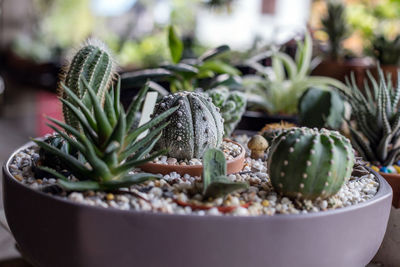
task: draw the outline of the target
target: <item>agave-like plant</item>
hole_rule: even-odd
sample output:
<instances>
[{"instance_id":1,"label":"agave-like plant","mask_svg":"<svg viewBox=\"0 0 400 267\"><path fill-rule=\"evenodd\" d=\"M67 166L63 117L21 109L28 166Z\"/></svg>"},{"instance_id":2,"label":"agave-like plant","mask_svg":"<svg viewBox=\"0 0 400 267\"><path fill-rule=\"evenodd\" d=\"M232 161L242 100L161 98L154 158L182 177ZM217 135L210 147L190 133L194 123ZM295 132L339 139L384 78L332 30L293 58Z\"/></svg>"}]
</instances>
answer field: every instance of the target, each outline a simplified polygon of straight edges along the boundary
<instances>
[{"instance_id":1,"label":"agave-like plant","mask_svg":"<svg viewBox=\"0 0 400 267\"><path fill-rule=\"evenodd\" d=\"M308 31L305 35L304 42L298 42L296 55L294 60L288 55L279 51L270 51L261 55L256 56L248 60L246 63L257 71L257 75L249 75L244 77L243 82L248 98L248 104L263 109L271 114L282 113L290 115L297 113L299 99L308 88L313 87L327 89L334 87L345 90L345 85L341 82L335 79L329 77L315 76L308 75L316 63L312 59L312 39ZM272 66L268 67L261 65L258 61L270 56L272 60Z\"/></svg>"},{"instance_id":2,"label":"agave-like plant","mask_svg":"<svg viewBox=\"0 0 400 267\"><path fill-rule=\"evenodd\" d=\"M168 122L162 122L179 107L172 108L139 127L133 128L135 117L143 102L148 86L144 87L129 107L126 114L119 101L120 91L120 79L114 90L113 86L110 91L106 93L104 110L95 92L83 77L81 83L82 89L87 90L93 110L89 110L76 94L63 84L61 84L68 98L59 98L62 102L79 123L80 131L69 125L49 117L49 120L55 124L48 124L52 129L68 142L70 146L77 150L80 157L73 156L60 149L40 140L33 140L41 149L61 159L68 169L79 181L71 181L57 171L46 166L39 166L39 168L53 175L58 179L58 183L67 190L81 191L88 190L113 190L143 182L149 179L160 178L156 175L147 173L129 173L134 168L166 152L159 151L149 154L160 137L163 129L167 126ZM140 139L139 135L150 128L152 129L144 138Z\"/></svg>"},{"instance_id":3,"label":"agave-like plant","mask_svg":"<svg viewBox=\"0 0 400 267\"><path fill-rule=\"evenodd\" d=\"M365 159L375 164L386 166L391 165L399 157L400 151L400 146L398 142L400 138L400 110L398 106L400 99L400 81L395 89L392 84L390 75L385 79L382 69L378 66L379 79L378 81L372 76L370 72L367 72L371 86L369 85L367 80L364 81L364 87L365 95L359 90L353 73L347 81L350 91L342 91L345 98L352 107L353 125L348 121L353 146L360 154Z\"/></svg>"}]
</instances>

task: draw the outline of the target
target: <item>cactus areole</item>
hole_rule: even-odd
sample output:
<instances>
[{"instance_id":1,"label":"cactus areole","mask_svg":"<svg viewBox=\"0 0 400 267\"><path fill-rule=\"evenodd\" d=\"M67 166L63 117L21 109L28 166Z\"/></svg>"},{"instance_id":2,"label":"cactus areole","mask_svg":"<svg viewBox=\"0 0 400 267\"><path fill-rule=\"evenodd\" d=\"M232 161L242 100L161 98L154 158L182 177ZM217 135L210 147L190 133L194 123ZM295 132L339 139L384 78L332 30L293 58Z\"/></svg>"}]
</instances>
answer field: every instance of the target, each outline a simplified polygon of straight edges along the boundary
<instances>
[{"instance_id":1,"label":"cactus areole","mask_svg":"<svg viewBox=\"0 0 400 267\"><path fill-rule=\"evenodd\" d=\"M168 156L173 157L179 160L196 158L200 159L208 148L215 148L221 145L224 131L223 120L217 107L212 103L211 98L201 93L189 92L181 92L166 96L156 105L154 114L155 116L179 104L178 110L169 118L170 124L164 129L161 137L158 142L156 147L160 149L164 148L168 149Z\"/></svg>"},{"instance_id":2,"label":"cactus areole","mask_svg":"<svg viewBox=\"0 0 400 267\"><path fill-rule=\"evenodd\" d=\"M268 171L273 186L275 190L286 196L304 199L326 198L337 193L345 181L349 180L354 164L354 153L349 140L336 131L331 131L324 129L294 128L285 131L275 138L271 146L268 162Z\"/></svg>"}]
</instances>

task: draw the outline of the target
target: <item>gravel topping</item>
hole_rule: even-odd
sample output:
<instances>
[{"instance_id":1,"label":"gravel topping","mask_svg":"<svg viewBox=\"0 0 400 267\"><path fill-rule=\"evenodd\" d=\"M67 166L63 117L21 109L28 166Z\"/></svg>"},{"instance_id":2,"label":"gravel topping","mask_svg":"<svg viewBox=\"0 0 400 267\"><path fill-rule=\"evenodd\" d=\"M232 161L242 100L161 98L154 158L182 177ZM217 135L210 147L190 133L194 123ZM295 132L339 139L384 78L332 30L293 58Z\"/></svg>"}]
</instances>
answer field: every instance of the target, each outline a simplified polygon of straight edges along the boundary
<instances>
[{"instance_id":1,"label":"gravel topping","mask_svg":"<svg viewBox=\"0 0 400 267\"><path fill-rule=\"evenodd\" d=\"M179 162L176 158L164 156L161 156L156 158L152 161L155 163L169 165L202 165L201 159L194 158L189 160L179 160ZM235 158L235 157L239 156L242 151L241 147L236 144L232 142L223 141L220 148L223 152L225 156L226 160L230 160Z\"/></svg>"},{"instance_id":2,"label":"gravel topping","mask_svg":"<svg viewBox=\"0 0 400 267\"><path fill-rule=\"evenodd\" d=\"M352 177L343 186L337 194L325 200L319 199L313 201L307 200L290 199L276 193L273 189L267 173L267 164L265 159L254 160L249 157L249 151L246 150L245 166L242 172L227 176L231 181L244 181L249 183L249 189L231 194L224 198L209 199L204 200L201 194L202 188L202 182L200 177L192 177L187 174L182 176L174 172L164 175L162 179L152 181L111 192L66 192L58 186L55 179L51 177L36 179L34 173L33 163L39 159L38 148L34 146L17 153L9 167L11 174L20 182L34 189L43 191L71 201L88 205L125 210L134 210L180 214L215 215L251 216L260 215L288 214L311 213L341 208L364 202L374 197L379 186L376 177L360 165L356 166ZM231 143L224 142L222 146L224 151L232 156L237 155L227 151L235 150L229 147ZM235 140L246 144L248 136L238 136ZM165 157L158 160L167 163L169 159ZM239 150L235 153L240 153L240 147L235 145ZM140 169L136 169L132 172L140 172Z\"/></svg>"}]
</instances>

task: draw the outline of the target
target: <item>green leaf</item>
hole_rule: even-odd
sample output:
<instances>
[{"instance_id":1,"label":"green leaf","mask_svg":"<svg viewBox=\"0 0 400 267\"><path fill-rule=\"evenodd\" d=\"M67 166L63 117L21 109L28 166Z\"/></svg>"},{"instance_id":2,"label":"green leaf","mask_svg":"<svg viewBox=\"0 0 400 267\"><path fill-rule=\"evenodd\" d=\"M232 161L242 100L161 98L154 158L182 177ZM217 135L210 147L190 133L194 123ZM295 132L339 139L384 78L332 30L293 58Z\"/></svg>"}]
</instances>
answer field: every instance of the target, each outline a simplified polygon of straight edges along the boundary
<instances>
[{"instance_id":1,"label":"green leaf","mask_svg":"<svg viewBox=\"0 0 400 267\"><path fill-rule=\"evenodd\" d=\"M219 60L213 60L211 61L207 61L203 63L203 64L199 66L199 71L201 72L208 71L212 71L219 74L227 74L235 76L236 75L240 75L240 71L234 67L230 65Z\"/></svg>"},{"instance_id":2,"label":"green leaf","mask_svg":"<svg viewBox=\"0 0 400 267\"><path fill-rule=\"evenodd\" d=\"M61 180L68 181L68 180L65 176L53 169L45 166L37 166L37 168L43 171L47 172L52 175L53 175L55 179L56 178Z\"/></svg>"},{"instance_id":3,"label":"green leaf","mask_svg":"<svg viewBox=\"0 0 400 267\"><path fill-rule=\"evenodd\" d=\"M165 149L153 153L149 156L144 159L136 160L130 160L126 162L122 165L116 168L111 172L116 173L122 173L127 172L134 168L135 167L142 165L147 162L151 161L157 157L166 153L168 151Z\"/></svg>"},{"instance_id":4,"label":"green leaf","mask_svg":"<svg viewBox=\"0 0 400 267\"><path fill-rule=\"evenodd\" d=\"M207 51L199 57L199 61L206 61L216 56L226 52L230 50L230 47L227 45L222 45L215 48L211 49Z\"/></svg>"},{"instance_id":5,"label":"green leaf","mask_svg":"<svg viewBox=\"0 0 400 267\"><path fill-rule=\"evenodd\" d=\"M99 139L102 140L106 140L112 132L112 128L104 111L98 98L93 90L87 82L86 79L82 78L82 80L90 97L93 108L94 113L98 126Z\"/></svg>"},{"instance_id":6,"label":"green leaf","mask_svg":"<svg viewBox=\"0 0 400 267\"><path fill-rule=\"evenodd\" d=\"M173 113L180 107L176 106L169 109L141 126L132 131L125 140L125 146L131 143L143 132L155 126L171 115Z\"/></svg>"},{"instance_id":7,"label":"green leaf","mask_svg":"<svg viewBox=\"0 0 400 267\"><path fill-rule=\"evenodd\" d=\"M183 43L179 38L174 27L175 26L170 25L168 29L168 43L171 56L172 59L174 63L178 63L181 59L183 51Z\"/></svg>"},{"instance_id":8,"label":"green leaf","mask_svg":"<svg viewBox=\"0 0 400 267\"><path fill-rule=\"evenodd\" d=\"M229 180L224 176L218 176L220 177L215 177L212 182L208 185L204 194L204 198L207 199L211 197L212 198L216 198L222 196L224 196L228 194L238 190L246 189L248 188L248 184L247 183L237 182L233 182Z\"/></svg>"},{"instance_id":9,"label":"green leaf","mask_svg":"<svg viewBox=\"0 0 400 267\"><path fill-rule=\"evenodd\" d=\"M113 190L118 189L122 187L130 187L131 185L138 184L142 183L149 180L159 179L162 178L160 175L151 174L147 173L135 173L137 174L132 174L125 176L121 179L108 181L101 184L102 187L107 190Z\"/></svg>"},{"instance_id":10,"label":"green leaf","mask_svg":"<svg viewBox=\"0 0 400 267\"><path fill-rule=\"evenodd\" d=\"M58 149L40 140L37 140L33 139L34 142L40 147L56 156L59 156L70 169L70 170L76 177L85 179L89 178L91 174L89 170L77 159L70 155L64 153Z\"/></svg>"},{"instance_id":11,"label":"green leaf","mask_svg":"<svg viewBox=\"0 0 400 267\"><path fill-rule=\"evenodd\" d=\"M62 180L58 180L58 184L66 190L69 191L84 191L91 190L95 191L100 190L102 189L99 184L98 182L92 181L81 181L75 182Z\"/></svg>"},{"instance_id":12,"label":"green leaf","mask_svg":"<svg viewBox=\"0 0 400 267\"><path fill-rule=\"evenodd\" d=\"M205 193L208 187L213 181L216 177L218 177L226 175L226 162L225 157L222 151L218 149L209 149L204 153L203 158L203 193Z\"/></svg>"},{"instance_id":13,"label":"green leaf","mask_svg":"<svg viewBox=\"0 0 400 267\"><path fill-rule=\"evenodd\" d=\"M132 101L128 108L126 118L126 130L128 133L131 129L133 125L136 113L139 112L140 107L141 107L144 100L145 96L148 91L149 87L149 83L146 83L141 89L134 100L135 101Z\"/></svg>"},{"instance_id":14,"label":"green leaf","mask_svg":"<svg viewBox=\"0 0 400 267\"><path fill-rule=\"evenodd\" d=\"M161 66L161 67L171 71L176 72L182 74L190 74L194 75L198 73L198 69L195 67L187 64L181 63L176 63L178 64L170 65L165 65Z\"/></svg>"}]
</instances>

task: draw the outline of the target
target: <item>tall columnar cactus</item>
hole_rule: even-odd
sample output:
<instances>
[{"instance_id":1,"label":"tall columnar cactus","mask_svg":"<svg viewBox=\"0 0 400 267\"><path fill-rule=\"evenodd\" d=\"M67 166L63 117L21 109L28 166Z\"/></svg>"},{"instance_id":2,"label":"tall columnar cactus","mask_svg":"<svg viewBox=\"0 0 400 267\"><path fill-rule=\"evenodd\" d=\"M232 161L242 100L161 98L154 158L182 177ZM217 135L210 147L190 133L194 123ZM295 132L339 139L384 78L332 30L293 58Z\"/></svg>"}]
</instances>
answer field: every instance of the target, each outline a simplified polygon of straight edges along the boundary
<instances>
[{"instance_id":1,"label":"tall columnar cactus","mask_svg":"<svg viewBox=\"0 0 400 267\"><path fill-rule=\"evenodd\" d=\"M354 155L352 147L349 140L337 132L324 129L319 130L307 128L294 128L283 132L277 137L273 141L270 151L268 162L268 171L273 187L279 192L289 197L296 197L305 199L326 198L338 192L344 182L350 177L354 163Z\"/></svg>"},{"instance_id":2,"label":"tall columnar cactus","mask_svg":"<svg viewBox=\"0 0 400 267\"><path fill-rule=\"evenodd\" d=\"M181 92L166 96L156 106L154 114L156 116L173 107L179 105L178 110L169 118L170 123L163 131L162 135L157 144L158 149L164 148L169 149L168 156L176 158L179 160L184 159L201 158L206 150L210 148L214 148L220 146L223 136L223 120L217 107L213 104L211 99L203 94L191 92Z\"/></svg>"},{"instance_id":3,"label":"tall columnar cactus","mask_svg":"<svg viewBox=\"0 0 400 267\"><path fill-rule=\"evenodd\" d=\"M206 91L208 92L206 93L211 97L214 104L219 108L220 108L221 114L224 120L224 133L225 137L229 137L237 125L240 121L243 114L245 112L247 99L245 94L241 92L237 91L229 91L229 89L225 87L221 87Z\"/></svg>"},{"instance_id":4,"label":"tall columnar cactus","mask_svg":"<svg viewBox=\"0 0 400 267\"><path fill-rule=\"evenodd\" d=\"M114 63L112 58L105 45L98 41L88 41L74 56L64 72L61 78L60 86L59 90L61 97L67 100L71 100L62 87L61 82L82 100L85 105L90 109L91 103L87 91L82 84L82 78L86 79L91 87L94 88L96 96L99 98L101 104L104 105L105 94L111 84L114 77ZM65 104L63 104L63 111L65 122L77 129L78 126L78 122L72 114Z\"/></svg>"}]
</instances>

